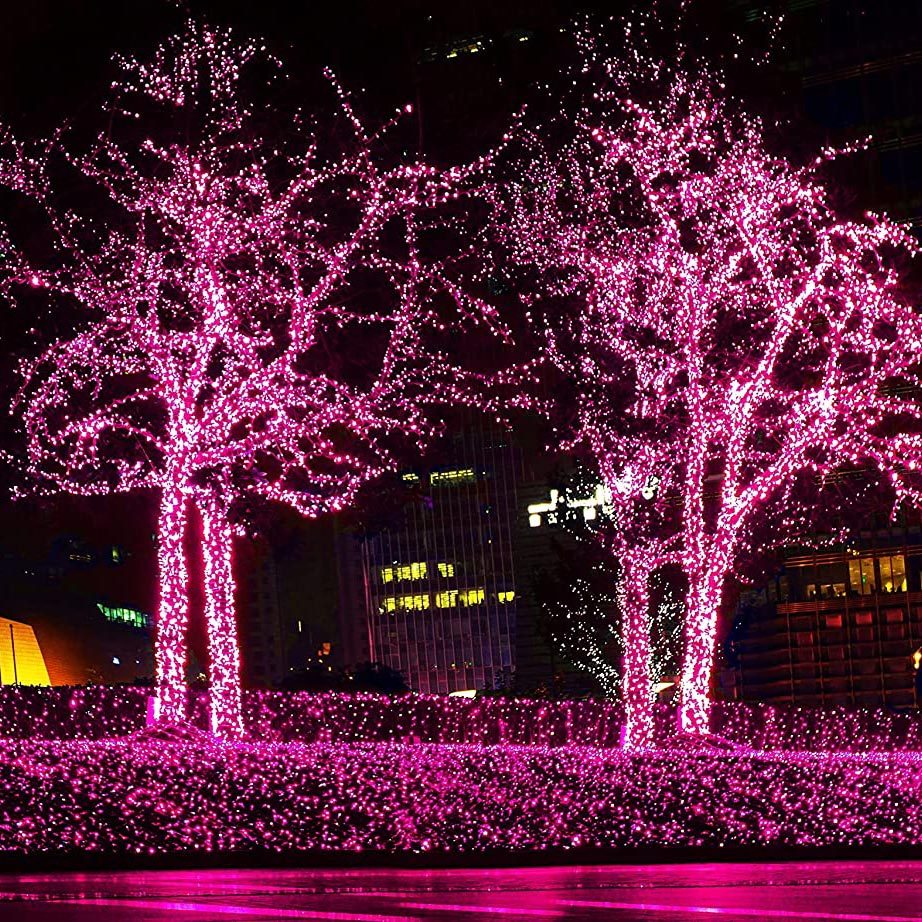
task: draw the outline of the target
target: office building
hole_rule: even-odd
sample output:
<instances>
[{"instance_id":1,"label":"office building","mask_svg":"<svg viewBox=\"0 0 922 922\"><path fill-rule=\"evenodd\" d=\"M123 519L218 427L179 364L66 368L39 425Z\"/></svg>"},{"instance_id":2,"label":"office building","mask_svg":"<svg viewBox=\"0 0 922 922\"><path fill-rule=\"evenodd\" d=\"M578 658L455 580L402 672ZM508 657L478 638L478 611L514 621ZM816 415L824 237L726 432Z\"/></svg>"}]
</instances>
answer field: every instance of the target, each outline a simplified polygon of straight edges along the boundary
<instances>
[{"instance_id":1,"label":"office building","mask_svg":"<svg viewBox=\"0 0 922 922\"><path fill-rule=\"evenodd\" d=\"M862 540L851 548L834 551L788 552L783 570L767 589L748 598L733 632L731 656L735 667L728 689L730 696L745 700L828 706L836 705L905 708L916 705L915 684L922 654L922 535L918 527L893 526L864 533Z\"/></svg>"},{"instance_id":2,"label":"office building","mask_svg":"<svg viewBox=\"0 0 922 922\"><path fill-rule=\"evenodd\" d=\"M515 668L516 596L513 554L517 452L504 432L466 428L452 440L446 454L451 461L401 473L407 497L390 524L357 538L353 554L343 553L341 567L361 575L361 597L353 590L352 603L362 605L358 612L345 597L340 601L353 633L366 629L368 645L354 639L349 648L401 672L411 688L421 692L442 693L503 687L511 683ZM360 556L361 567L355 567L355 552ZM341 578L341 585L356 587Z\"/></svg>"}]
</instances>

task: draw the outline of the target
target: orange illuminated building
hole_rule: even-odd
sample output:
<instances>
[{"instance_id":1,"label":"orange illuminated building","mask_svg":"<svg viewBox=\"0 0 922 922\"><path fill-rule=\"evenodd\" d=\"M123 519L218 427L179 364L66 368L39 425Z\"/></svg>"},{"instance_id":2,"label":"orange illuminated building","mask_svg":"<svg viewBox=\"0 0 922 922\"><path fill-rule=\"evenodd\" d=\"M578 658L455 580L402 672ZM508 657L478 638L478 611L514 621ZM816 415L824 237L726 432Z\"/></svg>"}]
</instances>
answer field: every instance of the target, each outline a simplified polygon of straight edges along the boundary
<instances>
[{"instance_id":1,"label":"orange illuminated building","mask_svg":"<svg viewBox=\"0 0 922 922\"><path fill-rule=\"evenodd\" d=\"M20 684L22 685L47 686L51 684L48 669L33 627L23 623L0 617L0 685Z\"/></svg>"}]
</instances>

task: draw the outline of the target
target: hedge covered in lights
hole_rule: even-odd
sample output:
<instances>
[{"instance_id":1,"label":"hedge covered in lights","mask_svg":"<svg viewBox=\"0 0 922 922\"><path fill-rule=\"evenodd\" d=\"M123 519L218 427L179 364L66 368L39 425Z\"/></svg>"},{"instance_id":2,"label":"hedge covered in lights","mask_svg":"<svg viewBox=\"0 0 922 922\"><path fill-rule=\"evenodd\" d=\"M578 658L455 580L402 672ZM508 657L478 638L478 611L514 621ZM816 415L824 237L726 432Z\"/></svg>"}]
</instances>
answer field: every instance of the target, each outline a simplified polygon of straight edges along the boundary
<instances>
[{"instance_id":1,"label":"hedge covered in lights","mask_svg":"<svg viewBox=\"0 0 922 922\"><path fill-rule=\"evenodd\" d=\"M141 737L116 741L6 741L0 745L0 853L147 855L194 851L291 851L482 852L494 849L539 850L581 847L694 846L922 844L922 757L916 754L865 755L721 754L668 750L641 758L613 749L457 745L217 743L209 739L166 740Z\"/></svg>"},{"instance_id":2,"label":"hedge covered in lights","mask_svg":"<svg viewBox=\"0 0 922 922\"><path fill-rule=\"evenodd\" d=\"M397 697L363 694L250 691L244 696L244 719L250 739L274 742L380 742L469 743L555 746L574 745L617 747L621 741L622 711L618 705L596 700L558 701L494 698L469 699L415 694ZM916 712L900 713L879 710L815 709L722 703L714 706L715 733L753 749L884 751L922 751L922 721ZM142 730L147 722L149 688L99 686L56 688L0 686L0 739L94 739L123 736ZM657 734L662 741L668 740L675 725L675 713L666 705L657 710ZM191 708L195 725L207 728L207 696L196 695Z\"/></svg>"}]
</instances>

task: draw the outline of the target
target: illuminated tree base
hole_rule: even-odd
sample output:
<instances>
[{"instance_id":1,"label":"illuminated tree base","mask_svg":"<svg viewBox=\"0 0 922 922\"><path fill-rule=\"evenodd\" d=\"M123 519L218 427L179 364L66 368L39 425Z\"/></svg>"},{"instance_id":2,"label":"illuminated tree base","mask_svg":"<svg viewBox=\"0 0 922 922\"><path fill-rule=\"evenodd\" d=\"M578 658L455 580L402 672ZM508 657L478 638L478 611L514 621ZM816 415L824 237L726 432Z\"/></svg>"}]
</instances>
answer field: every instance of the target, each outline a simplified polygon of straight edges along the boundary
<instances>
[{"instance_id":1,"label":"illuminated tree base","mask_svg":"<svg viewBox=\"0 0 922 922\"><path fill-rule=\"evenodd\" d=\"M0 853L100 853L143 856L181 852L288 851L481 852L494 849L533 851L568 848L823 846L922 844L922 754L855 755L663 753L639 757L604 749L461 745L369 744L257 744L143 739L95 742L5 742L0 745Z\"/></svg>"}]
</instances>

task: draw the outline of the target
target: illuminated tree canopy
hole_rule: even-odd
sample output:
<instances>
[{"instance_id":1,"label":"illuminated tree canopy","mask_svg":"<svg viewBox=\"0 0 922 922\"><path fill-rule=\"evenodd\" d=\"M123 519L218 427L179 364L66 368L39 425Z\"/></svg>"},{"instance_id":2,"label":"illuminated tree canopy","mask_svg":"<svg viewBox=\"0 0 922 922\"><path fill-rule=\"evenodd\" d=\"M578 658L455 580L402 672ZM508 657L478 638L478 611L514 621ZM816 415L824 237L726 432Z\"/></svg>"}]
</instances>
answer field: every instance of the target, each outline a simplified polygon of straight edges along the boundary
<instances>
[{"instance_id":1,"label":"illuminated tree canopy","mask_svg":"<svg viewBox=\"0 0 922 922\"><path fill-rule=\"evenodd\" d=\"M238 648L234 615L233 537L254 499L283 503L310 517L347 507L364 484L395 465L400 446L424 444L437 428L430 409L440 399L452 399L460 380L447 354L421 341L428 330L443 338L467 324L499 330L490 308L466 297L444 272L458 183L483 164L443 172L393 154L389 141L403 113L372 132L357 115L353 101L329 74L336 111L325 121L298 112L284 117L265 105L284 76L280 64L257 43L192 22L148 61L124 57L104 108L103 130L84 146L67 130L34 145L3 132L0 181L39 206L53 244L45 254L6 241L2 275L5 294L24 310L77 313L78 327L24 364L17 405L27 441L28 491L94 494L145 489L159 492L159 607L157 621L157 677L161 718L184 718L189 577L182 544L192 506L201 514L213 729L229 737L241 733ZM245 91L255 79L260 95Z\"/></svg>"},{"instance_id":2,"label":"illuminated tree canopy","mask_svg":"<svg viewBox=\"0 0 922 922\"><path fill-rule=\"evenodd\" d=\"M523 156L494 185L496 237L515 288L523 293L546 360L571 383L570 403L558 409L563 440L591 454L611 495L611 551L619 561L628 745L647 746L652 739L649 609L649 575L669 564L680 564L688 581L680 727L690 733L706 733L718 614L728 573L759 535L775 544L790 536L822 496L822 486L847 468L875 469L892 487L897 501L917 499L922 448L917 366L922 342L921 319L906 297L902 278L917 246L907 232L885 217L868 214L855 221L838 212L818 175L828 156L799 167L771 149L763 122L737 112L713 75L694 76L638 54L613 60L587 48L585 69L592 87L558 125L525 138Z\"/></svg>"}]
</instances>

